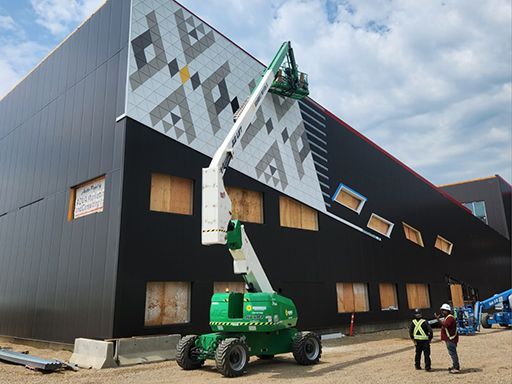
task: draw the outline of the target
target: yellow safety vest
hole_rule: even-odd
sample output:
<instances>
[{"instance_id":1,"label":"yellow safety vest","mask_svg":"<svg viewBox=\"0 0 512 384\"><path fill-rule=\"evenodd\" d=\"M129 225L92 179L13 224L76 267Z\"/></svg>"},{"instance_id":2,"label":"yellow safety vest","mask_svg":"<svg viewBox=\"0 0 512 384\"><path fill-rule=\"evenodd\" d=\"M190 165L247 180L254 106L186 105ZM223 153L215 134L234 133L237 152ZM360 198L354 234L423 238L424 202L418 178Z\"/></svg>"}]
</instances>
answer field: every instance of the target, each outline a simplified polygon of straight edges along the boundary
<instances>
[{"instance_id":1,"label":"yellow safety vest","mask_svg":"<svg viewBox=\"0 0 512 384\"><path fill-rule=\"evenodd\" d=\"M417 340L428 340L429 338L425 333L422 327L422 324L426 321L423 319L419 320L413 319L413 323L415 327L413 333L414 339Z\"/></svg>"},{"instance_id":2,"label":"yellow safety vest","mask_svg":"<svg viewBox=\"0 0 512 384\"><path fill-rule=\"evenodd\" d=\"M453 340L457 335L458 334L457 327L455 327L455 332L453 336L451 336L449 332L447 327L445 325L445 332L447 336L450 340ZM455 319L453 315L450 314L446 316L445 320L445 322L448 317L453 317Z\"/></svg>"}]
</instances>

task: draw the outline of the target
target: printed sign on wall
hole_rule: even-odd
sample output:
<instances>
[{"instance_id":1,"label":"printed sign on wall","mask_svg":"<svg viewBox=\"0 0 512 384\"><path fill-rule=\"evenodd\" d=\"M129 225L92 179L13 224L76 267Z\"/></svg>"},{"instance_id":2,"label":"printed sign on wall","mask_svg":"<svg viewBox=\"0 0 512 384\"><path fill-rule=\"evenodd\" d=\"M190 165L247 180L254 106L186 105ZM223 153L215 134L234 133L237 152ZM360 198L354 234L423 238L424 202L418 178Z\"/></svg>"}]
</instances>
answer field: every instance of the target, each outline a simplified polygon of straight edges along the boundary
<instances>
[{"instance_id":1,"label":"printed sign on wall","mask_svg":"<svg viewBox=\"0 0 512 384\"><path fill-rule=\"evenodd\" d=\"M103 211L105 183L105 177L102 177L81 185L75 189L75 195L74 218L82 217L94 213Z\"/></svg>"}]
</instances>

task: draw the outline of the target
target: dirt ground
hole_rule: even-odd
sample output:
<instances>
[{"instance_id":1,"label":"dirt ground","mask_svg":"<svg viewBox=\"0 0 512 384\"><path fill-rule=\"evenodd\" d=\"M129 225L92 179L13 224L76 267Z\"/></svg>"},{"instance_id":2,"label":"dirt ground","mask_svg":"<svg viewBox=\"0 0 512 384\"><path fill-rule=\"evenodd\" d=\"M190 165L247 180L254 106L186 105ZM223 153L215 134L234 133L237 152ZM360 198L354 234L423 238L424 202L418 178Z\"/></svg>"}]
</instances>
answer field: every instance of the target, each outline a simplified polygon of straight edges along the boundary
<instances>
[{"instance_id":1,"label":"dirt ground","mask_svg":"<svg viewBox=\"0 0 512 384\"><path fill-rule=\"evenodd\" d=\"M216 372L213 362L207 362L203 369L192 371L182 371L174 361L102 370L81 370L77 372L69 371L46 374L29 370L23 367L0 362L0 384L65 383L87 384L91 383L130 384L134 383L155 384L185 383L190 384L209 383L316 383L314 384L343 383L416 383L512 383L512 330L492 329L473 336L461 337L458 350L461 363L461 373L453 376L446 371L451 364L444 343L439 342L439 331L437 331L432 346L432 372L416 371L413 366L414 348L405 331L388 331L324 341L324 345L321 363L314 366L298 366L290 354L280 356L270 361L259 360L255 357L251 358L247 374L241 378L227 379ZM71 352L39 349L18 344L0 343L0 347L9 347L16 351L27 351L36 356L66 360L70 358Z\"/></svg>"}]
</instances>

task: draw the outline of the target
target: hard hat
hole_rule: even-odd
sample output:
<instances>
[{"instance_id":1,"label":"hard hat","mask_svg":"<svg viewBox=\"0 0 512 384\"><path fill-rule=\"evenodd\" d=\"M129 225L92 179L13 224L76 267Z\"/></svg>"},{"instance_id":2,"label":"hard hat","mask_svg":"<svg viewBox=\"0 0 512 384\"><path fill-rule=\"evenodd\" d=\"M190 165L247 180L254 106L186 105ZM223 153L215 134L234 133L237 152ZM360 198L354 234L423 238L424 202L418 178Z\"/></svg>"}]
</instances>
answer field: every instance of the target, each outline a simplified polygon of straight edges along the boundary
<instances>
[{"instance_id":1,"label":"hard hat","mask_svg":"<svg viewBox=\"0 0 512 384\"><path fill-rule=\"evenodd\" d=\"M449 304L444 303L441 307L440 309L442 310L446 310L451 312L451 308Z\"/></svg>"},{"instance_id":2,"label":"hard hat","mask_svg":"<svg viewBox=\"0 0 512 384\"><path fill-rule=\"evenodd\" d=\"M416 318L420 318L422 317L422 313L420 309L417 308L416 310L415 308L414 315Z\"/></svg>"}]
</instances>

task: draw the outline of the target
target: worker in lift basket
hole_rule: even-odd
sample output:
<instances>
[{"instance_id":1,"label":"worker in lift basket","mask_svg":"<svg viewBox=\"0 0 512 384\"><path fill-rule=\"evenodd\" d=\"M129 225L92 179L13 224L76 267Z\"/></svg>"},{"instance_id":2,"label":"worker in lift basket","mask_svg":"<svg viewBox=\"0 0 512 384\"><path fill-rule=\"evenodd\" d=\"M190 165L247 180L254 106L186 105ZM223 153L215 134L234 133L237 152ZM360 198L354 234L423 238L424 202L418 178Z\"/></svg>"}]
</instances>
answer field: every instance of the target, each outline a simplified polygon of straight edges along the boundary
<instances>
[{"instance_id":1,"label":"worker in lift basket","mask_svg":"<svg viewBox=\"0 0 512 384\"><path fill-rule=\"evenodd\" d=\"M425 368L426 372L431 371L430 346L430 342L433 337L433 332L431 327L425 319L424 320L420 309L415 309L414 313L414 317L409 327L409 334L411 339L413 340L416 347L415 360L415 368L420 371L421 367L421 354L424 353Z\"/></svg>"},{"instance_id":2,"label":"worker in lift basket","mask_svg":"<svg viewBox=\"0 0 512 384\"><path fill-rule=\"evenodd\" d=\"M445 319L440 319L440 317L436 312L435 316L437 320L441 323L441 340L445 342L450 356L452 360L452 367L448 369L450 373L460 373L460 368L458 356L457 351L458 335L456 323L456 320L452 314L450 305L445 303L440 308L442 316Z\"/></svg>"}]
</instances>

